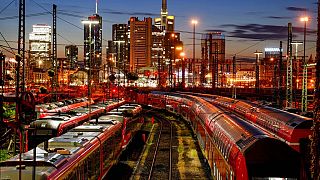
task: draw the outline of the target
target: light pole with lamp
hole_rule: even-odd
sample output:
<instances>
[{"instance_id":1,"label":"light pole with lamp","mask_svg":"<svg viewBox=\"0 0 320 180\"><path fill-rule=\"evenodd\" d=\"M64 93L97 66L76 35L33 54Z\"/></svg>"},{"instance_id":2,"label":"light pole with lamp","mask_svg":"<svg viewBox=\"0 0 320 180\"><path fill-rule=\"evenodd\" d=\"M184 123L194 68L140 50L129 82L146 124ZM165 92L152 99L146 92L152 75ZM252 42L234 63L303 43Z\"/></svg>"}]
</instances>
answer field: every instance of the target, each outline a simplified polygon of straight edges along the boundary
<instances>
[{"instance_id":1,"label":"light pole with lamp","mask_svg":"<svg viewBox=\"0 0 320 180\"><path fill-rule=\"evenodd\" d=\"M303 74L302 91L302 106L301 108L302 112L306 112L307 110L307 62L305 54L306 42L306 26L309 19L308 17L303 17L299 20L303 22L304 22L304 34L303 47L304 45L303 53L304 51L303 58Z\"/></svg>"},{"instance_id":2,"label":"light pole with lamp","mask_svg":"<svg viewBox=\"0 0 320 180\"><path fill-rule=\"evenodd\" d=\"M192 80L192 84L194 88L195 85L195 75L196 77L195 70L195 30L196 26L198 23L198 21L194 19L190 22L193 24L193 52L192 67L192 74L193 72Z\"/></svg>"},{"instance_id":3,"label":"light pole with lamp","mask_svg":"<svg viewBox=\"0 0 320 180\"><path fill-rule=\"evenodd\" d=\"M91 25L94 24L99 24L99 21L84 20L82 21L81 22L81 23L87 25L85 24L89 25L89 33L88 33L89 35L87 40L86 41L87 43L85 44L89 44L89 53L87 53L88 57L88 65L87 69L88 71L87 75L88 74L87 78L88 94L88 98L90 102L91 100L91 69L92 53L92 49L95 49L93 48L92 47L92 42L91 29ZM91 110L90 106L89 105L89 115Z\"/></svg>"},{"instance_id":4,"label":"light pole with lamp","mask_svg":"<svg viewBox=\"0 0 320 180\"><path fill-rule=\"evenodd\" d=\"M256 92L258 95L260 86L259 77L259 56L263 53L256 50L257 51L253 53L256 55L256 60L255 64L256 68L255 67L256 72L255 77L256 77L255 86Z\"/></svg>"}]
</instances>

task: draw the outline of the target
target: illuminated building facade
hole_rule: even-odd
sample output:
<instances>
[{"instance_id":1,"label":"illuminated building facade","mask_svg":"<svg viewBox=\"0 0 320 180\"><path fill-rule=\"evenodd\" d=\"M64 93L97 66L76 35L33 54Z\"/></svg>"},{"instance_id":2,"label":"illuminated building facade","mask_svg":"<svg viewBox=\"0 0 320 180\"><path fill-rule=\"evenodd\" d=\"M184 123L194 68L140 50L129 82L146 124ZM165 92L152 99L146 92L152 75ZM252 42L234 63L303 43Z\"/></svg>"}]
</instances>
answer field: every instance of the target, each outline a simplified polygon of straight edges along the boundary
<instances>
[{"instance_id":1,"label":"illuminated building facade","mask_svg":"<svg viewBox=\"0 0 320 180\"><path fill-rule=\"evenodd\" d=\"M143 21L141 21L136 17L131 17L129 22L130 36L129 34L130 42L130 71L137 71L142 67L150 67L151 63L151 58L152 36L152 18L146 18L145 17Z\"/></svg>"},{"instance_id":2,"label":"illuminated building facade","mask_svg":"<svg viewBox=\"0 0 320 180\"><path fill-rule=\"evenodd\" d=\"M65 47L65 56L67 59L67 68L73 69L77 68L78 58L78 47L74 45L69 45Z\"/></svg>"},{"instance_id":3,"label":"illuminated building facade","mask_svg":"<svg viewBox=\"0 0 320 180\"><path fill-rule=\"evenodd\" d=\"M100 78L99 77L99 72L101 68L102 62L102 17L97 14L88 17L88 21L96 21L100 22L97 24L92 24L88 23L84 24L84 47L85 67L87 68L91 68L92 77L94 81L95 82L99 82ZM90 58L91 59L91 63L89 63Z\"/></svg>"},{"instance_id":4,"label":"illuminated building facade","mask_svg":"<svg viewBox=\"0 0 320 180\"><path fill-rule=\"evenodd\" d=\"M123 71L126 70L129 65L128 61L129 59L128 37L128 25L126 24L113 24L112 27L112 45L114 46L112 54L113 52L115 55L115 66L121 70Z\"/></svg>"},{"instance_id":5,"label":"illuminated building facade","mask_svg":"<svg viewBox=\"0 0 320 180\"><path fill-rule=\"evenodd\" d=\"M33 30L29 35L29 50L28 75L29 75L28 79L29 79L31 83L40 84L49 82L48 81L47 70L51 68L52 67L51 50L51 26L50 26L43 24L35 24L37 25L33 25Z\"/></svg>"}]
</instances>

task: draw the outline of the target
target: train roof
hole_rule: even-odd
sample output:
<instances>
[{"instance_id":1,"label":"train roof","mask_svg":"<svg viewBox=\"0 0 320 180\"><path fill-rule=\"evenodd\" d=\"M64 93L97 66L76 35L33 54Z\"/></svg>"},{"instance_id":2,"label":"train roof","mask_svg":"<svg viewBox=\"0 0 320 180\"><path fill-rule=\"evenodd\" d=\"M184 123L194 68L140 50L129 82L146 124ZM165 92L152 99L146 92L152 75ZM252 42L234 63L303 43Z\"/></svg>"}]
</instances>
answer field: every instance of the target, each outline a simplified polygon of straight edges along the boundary
<instances>
[{"instance_id":1,"label":"train roof","mask_svg":"<svg viewBox=\"0 0 320 180\"><path fill-rule=\"evenodd\" d=\"M39 119L30 123L30 127L35 128L39 128L44 129L42 128L51 129L58 129L59 126L63 121L48 119Z\"/></svg>"},{"instance_id":2,"label":"train roof","mask_svg":"<svg viewBox=\"0 0 320 180\"><path fill-rule=\"evenodd\" d=\"M102 132L106 129L105 128L104 126L97 125L93 126L89 125L81 125L79 126L78 126L70 130L70 132Z\"/></svg>"},{"instance_id":3,"label":"train roof","mask_svg":"<svg viewBox=\"0 0 320 180\"><path fill-rule=\"evenodd\" d=\"M39 147L36 147L36 156L37 170L39 165L40 166L56 168L64 162L65 158L65 156L60 154L54 153L50 153L47 151L46 151ZM33 158L34 160L33 152L34 150L33 149L21 154L21 157L22 165L27 166L32 166L33 164ZM4 166L14 166L18 168L18 166L20 163L20 155L16 155L8 160L0 163L1 168ZM49 168L44 168L47 169Z\"/></svg>"},{"instance_id":4,"label":"train roof","mask_svg":"<svg viewBox=\"0 0 320 180\"><path fill-rule=\"evenodd\" d=\"M111 111L106 113L108 114L106 115L122 115L123 113L123 111Z\"/></svg>"},{"instance_id":5,"label":"train roof","mask_svg":"<svg viewBox=\"0 0 320 180\"><path fill-rule=\"evenodd\" d=\"M252 112L258 112L262 114L263 112L263 115L269 117L269 119L272 119L285 124L293 128L311 128L313 123L312 118L309 118L305 117L292 113L282 110L274 108L268 106L260 105L255 104L251 102L246 102L254 107L254 111Z\"/></svg>"},{"instance_id":6,"label":"train roof","mask_svg":"<svg viewBox=\"0 0 320 180\"><path fill-rule=\"evenodd\" d=\"M124 117L119 115L115 115L111 114L112 115L106 115L100 116L97 120L95 119L90 120L89 122L92 123L97 123L98 120L98 124L116 124L118 122L123 122Z\"/></svg>"},{"instance_id":7,"label":"train roof","mask_svg":"<svg viewBox=\"0 0 320 180\"><path fill-rule=\"evenodd\" d=\"M64 114L60 114L62 115L50 115L42 118L36 119L39 120L49 120L62 121L66 121L70 120L72 116L70 115Z\"/></svg>"},{"instance_id":8,"label":"train roof","mask_svg":"<svg viewBox=\"0 0 320 180\"><path fill-rule=\"evenodd\" d=\"M100 124L98 125L105 124L103 125L108 124L113 124L113 125L118 123L119 121L112 119L93 119L88 122L91 124Z\"/></svg>"},{"instance_id":9,"label":"train roof","mask_svg":"<svg viewBox=\"0 0 320 180\"><path fill-rule=\"evenodd\" d=\"M89 113L89 107L82 107L78 108L71 110L78 113ZM90 106L92 112L93 111L99 109L101 109L101 107L94 106Z\"/></svg>"}]
</instances>

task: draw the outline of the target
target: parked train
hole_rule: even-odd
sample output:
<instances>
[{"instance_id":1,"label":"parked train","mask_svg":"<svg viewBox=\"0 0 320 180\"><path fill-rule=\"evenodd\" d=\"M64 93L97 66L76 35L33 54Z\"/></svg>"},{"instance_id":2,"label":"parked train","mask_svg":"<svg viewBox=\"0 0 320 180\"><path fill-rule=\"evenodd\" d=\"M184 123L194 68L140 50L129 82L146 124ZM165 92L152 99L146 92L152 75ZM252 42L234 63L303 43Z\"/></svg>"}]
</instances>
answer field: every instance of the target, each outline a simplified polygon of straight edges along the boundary
<instances>
[{"instance_id":1,"label":"parked train","mask_svg":"<svg viewBox=\"0 0 320 180\"><path fill-rule=\"evenodd\" d=\"M273 137L244 120L234 115L228 115L202 98L194 96L174 93L169 93L154 92L147 94L138 94L135 102L158 108L164 108L180 115L185 119L190 122L196 134L201 147L204 151L213 175L215 179L235 179L239 180L254 179L285 178L290 178L297 179L301 178L300 167L301 156L285 143Z\"/></svg>"},{"instance_id":2,"label":"parked train","mask_svg":"<svg viewBox=\"0 0 320 180\"><path fill-rule=\"evenodd\" d=\"M90 100L87 98L74 98L76 99L71 99L62 101L49 103L36 105L36 111L38 115L38 118L42 118L47 116L61 112L66 112L76 108L86 106L94 103L94 102L91 98Z\"/></svg>"},{"instance_id":3,"label":"parked train","mask_svg":"<svg viewBox=\"0 0 320 180\"><path fill-rule=\"evenodd\" d=\"M109 170L117 161L122 151L131 140L133 134L141 127L139 113L134 117L125 117L121 115L105 115L95 119L92 119L84 124L76 127L58 137L53 137L45 143L38 145L36 149L36 156L32 155L35 151L31 150L21 155L21 166L19 166L20 162L18 155L4 162L0 162L0 179L19 179L19 174L22 180L28 180L33 178L33 176L38 180L51 179L64 179L68 180L79 179L103 179ZM32 162L34 157L36 157L36 163ZM136 110L142 107L137 105L136 105ZM33 174L33 169L35 166L35 173Z\"/></svg>"},{"instance_id":4,"label":"parked train","mask_svg":"<svg viewBox=\"0 0 320 180\"><path fill-rule=\"evenodd\" d=\"M97 117L103 113L109 111L122 105L126 102L124 101L106 101L108 102L103 102L95 104L90 105L87 107L79 107L75 109L69 111L65 113L60 113L54 114L38 119L30 124L30 129L34 129L33 131L29 131L29 136L32 141L29 141L29 145L31 148L40 143L49 139L53 137L59 136L72 128L77 126L81 124L85 121L89 119Z\"/></svg>"},{"instance_id":5,"label":"parked train","mask_svg":"<svg viewBox=\"0 0 320 180\"><path fill-rule=\"evenodd\" d=\"M300 152L300 144L303 141L307 141L312 132L311 133L311 128L313 123L312 119L295 114L289 112L266 106L257 104L247 101L229 98L227 97L213 95L203 94L197 94L197 96L203 97L210 102L228 109L241 115L247 120L272 133L280 139L288 144L296 150Z\"/></svg>"}]
</instances>

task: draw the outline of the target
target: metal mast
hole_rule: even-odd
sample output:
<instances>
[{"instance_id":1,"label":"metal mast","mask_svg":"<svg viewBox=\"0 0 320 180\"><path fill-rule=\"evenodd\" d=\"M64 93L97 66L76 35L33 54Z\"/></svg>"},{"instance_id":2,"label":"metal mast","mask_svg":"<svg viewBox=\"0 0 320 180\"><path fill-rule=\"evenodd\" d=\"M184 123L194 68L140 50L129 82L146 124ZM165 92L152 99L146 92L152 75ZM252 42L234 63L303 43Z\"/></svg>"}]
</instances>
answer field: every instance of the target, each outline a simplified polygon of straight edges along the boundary
<instances>
[{"instance_id":1,"label":"metal mast","mask_svg":"<svg viewBox=\"0 0 320 180\"><path fill-rule=\"evenodd\" d=\"M279 63L278 65L279 69L279 75L278 90L277 94L278 98L276 99L278 99L277 103L280 109L282 108L283 104L283 98L282 94L283 90L283 62L282 56L283 54L282 41L280 41L280 46Z\"/></svg>"},{"instance_id":2,"label":"metal mast","mask_svg":"<svg viewBox=\"0 0 320 180\"><path fill-rule=\"evenodd\" d=\"M52 15L53 19L52 38L53 38L52 43L53 44L52 49L52 67L54 71L54 76L52 78L52 91L54 99L55 100L57 100L57 86L58 80L57 63L57 49L56 26L56 17L57 7L54 3L53 6L53 11Z\"/></svg>"},{"instance_id":3,"label":"metal mast","mask_svg":"<svg viewBox=\"0 0 320 180\"><path fill-rule=\"evenodd\" d=\"M304 20L304 41L303 43L304 47L303 64L303 74L302 91L302 106L301 108L302 112L306 112L307 110L307 62L305 54L306 40L306 20Z\"/></svg>"},{"instance_id":4,"label":"metal mast","mask_svg":"<svg viewBox=\"0 0 320 180\"><path fill-rule=\"evenodd\" d=\"M236 55L234 55L233 58L233 72L232 76L233 80L232 95L232 98L236 99Z\"/></svg>"},{"instance_id":5,"label":"metal mast","mask_svg":"<svg viewBox=\"0 0 320 180\"><path fill-rule=\"evenodd\" d=\"M25 90L25 71L24 73L25 67L25 23L25 0L20 0L19 3L19 21L18 48L18 54L20 57L21 58L17 58L17 69L16 74L17 72L16 83L16 97L18 97L20 92L26 91ZM20 82L20 77L22 80L21 84Z\"/></svg>"},{"instance_id":6,"label":"metal mast","mask_svg":"<svg viewBox=\"0 0 320 180\"><path fill-rule=\"evenodd\" d=\"M288 40L287 53L288 57L287 58L287 73L286 90L286 107L292 107L292 24L290 23L288 23Z\"/></svg>"},{"instance_id":7,"label":"metal mast","mask_svg":"<svg viewBox=\"0 0 320 180\"><path fill-rule=\"evenodd\" d=\"M316 56L316 61L317 59L316 68L316 81L315 85L314 102L314 109L313 114L314 112L314 118L312 130L313 132L311 140L311 173L313 177L313 179L320 179L320 154L319 156L320 150L319 144L320 130L320 31L319 33L320 27L320 1L318 0L318 13L317 22L318 28L317 35Z\"/></svg>"}]
</instances>

